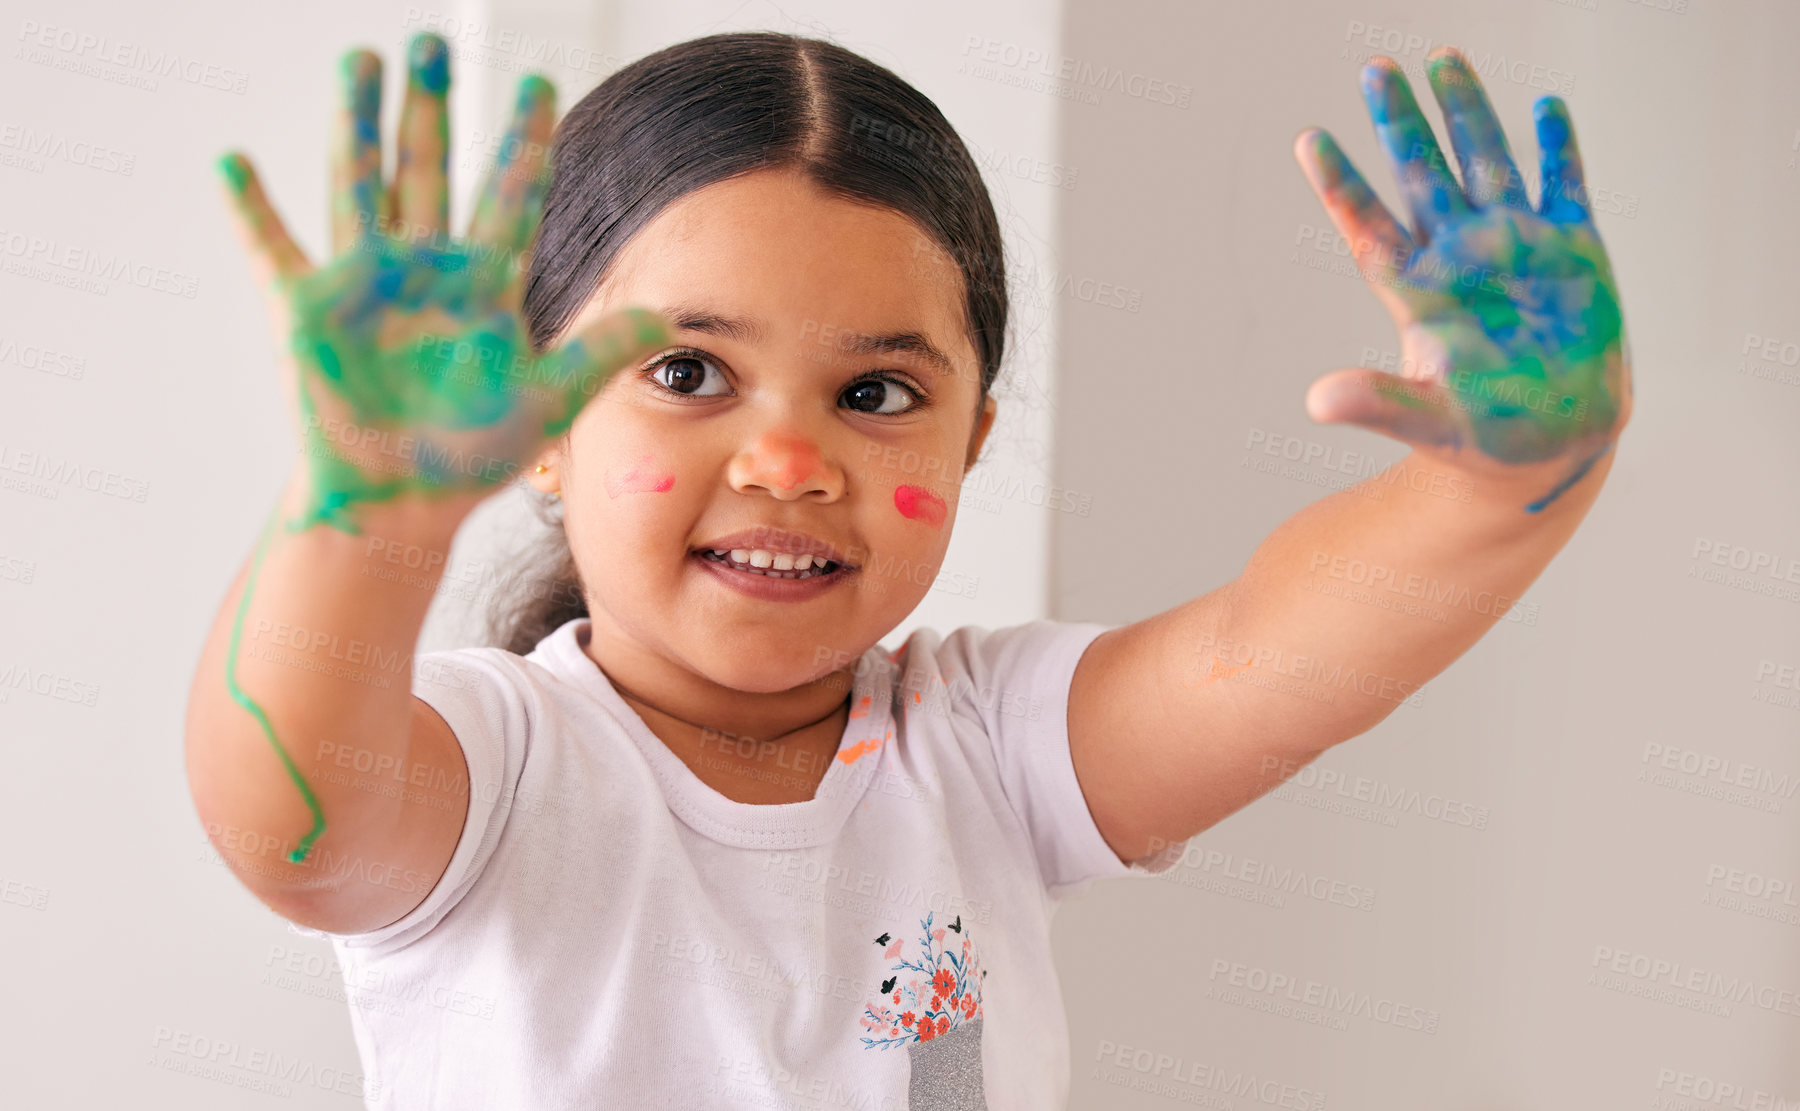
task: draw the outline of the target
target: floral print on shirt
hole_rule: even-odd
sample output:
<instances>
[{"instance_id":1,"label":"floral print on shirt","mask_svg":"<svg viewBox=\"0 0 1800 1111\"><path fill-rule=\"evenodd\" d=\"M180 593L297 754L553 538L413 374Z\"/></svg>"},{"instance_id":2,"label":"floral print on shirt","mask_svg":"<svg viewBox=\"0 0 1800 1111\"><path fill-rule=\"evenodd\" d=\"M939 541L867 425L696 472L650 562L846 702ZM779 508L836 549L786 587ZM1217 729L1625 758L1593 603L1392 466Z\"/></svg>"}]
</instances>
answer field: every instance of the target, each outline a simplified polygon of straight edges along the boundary
<instances>
[{"instance_id":1,"label":"floral print on shirt","mask_svg":"<svg viewBox=\"0 0 1800 1111\"><path fill-rule=\"evenodd\" d=\"M880 997L867 1005L859 1023L867 1033L859 1039L869 1048L928 1042L980 1017L982 984L986 973L980 966L979 951L959 916L951 923L933 927L935 912L929 912L920 924L920 934L913 947L915 956L906 956L907 941L884 933L874 941L884 947L884 957L895 962L887 969L895 975L882 981Z\"/></svg>"}]
</instances>

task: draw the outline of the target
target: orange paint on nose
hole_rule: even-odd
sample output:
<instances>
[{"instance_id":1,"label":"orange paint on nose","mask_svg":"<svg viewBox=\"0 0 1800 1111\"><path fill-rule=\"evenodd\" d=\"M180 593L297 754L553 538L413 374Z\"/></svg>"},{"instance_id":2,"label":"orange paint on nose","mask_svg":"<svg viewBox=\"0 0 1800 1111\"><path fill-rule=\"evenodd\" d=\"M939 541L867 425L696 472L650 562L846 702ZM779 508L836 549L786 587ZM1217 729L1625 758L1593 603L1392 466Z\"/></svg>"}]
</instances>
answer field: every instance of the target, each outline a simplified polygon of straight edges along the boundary
<instances>
[{"instance_id":1,"label":"orange paint on nose","mask_svg":"<svg viewBox=\"0 0 1800 1111\"><path fill-rule=\"evenodd\" d=\"M676 478L672 475L656 473L657 469L653 458L647 454L639 457L632 468L622 476L615 478L608 472L603 482L610 497L615 499L625 493L662 493L672 489Z\"/></svg>"},{"instance_id":2,"label":"orange paint on nose","mask_svg":"<svg viewBox=\"0 0 1800 1111\"><path fill-rule=\"evenodd\" d=\"M788 433L773 432L762 435L755 447L761 475L776 486L784 490L792 489L808 479L820 468L822 461L817 446L806 438Z\"/></svg>"},{"instance_id":3,"label":"orange paint on nose","mask_svg":"<svg viewBox=\"0 0 1800 1111\"><path fill-rule=\"evenodd\" d=\"M941 526L946 516L946 506L944 500L925 488L908 485L896 486L894 500L897 510L908 519L920 520L934 527Z\"/></svg>"}]
</instances>

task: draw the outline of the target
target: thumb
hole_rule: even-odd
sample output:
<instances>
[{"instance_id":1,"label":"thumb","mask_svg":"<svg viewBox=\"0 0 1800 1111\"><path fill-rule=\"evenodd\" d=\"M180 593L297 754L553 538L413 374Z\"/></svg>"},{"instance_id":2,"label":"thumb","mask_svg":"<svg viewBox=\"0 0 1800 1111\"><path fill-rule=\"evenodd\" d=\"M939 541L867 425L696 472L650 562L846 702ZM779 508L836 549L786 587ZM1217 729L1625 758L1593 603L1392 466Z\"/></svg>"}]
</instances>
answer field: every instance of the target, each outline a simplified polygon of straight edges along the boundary
<instances>
[{"instance_id":1,"label":"thumb","mask_svg":"<svg viewBox=\"0 0 1800 1111\"><path fill-rule=\"evenodd\" d=\"M543 432L547 438L565 433L586 403L601 392L614 374L626 365L671 344L674 328L665 318L646 309L633 307L614 311L570 338L549 356L555 363L555 380L564 384L561 408L549 415Z\"/></svg>"},{"instance_id":2,"label":"thumb","mask_svg":"<svg viewBox=\"0 0 1800 1111\"><path fill-rule=\"evenodd\" d=\"M1361 426L1414 447L1459 447L1465 438L1451 394L1434 380L1403 377L1365 368L1336 371L1315 381L1306 395L1307 414L1318 423L1341 423Z\"/></svg>"}]
</instances>

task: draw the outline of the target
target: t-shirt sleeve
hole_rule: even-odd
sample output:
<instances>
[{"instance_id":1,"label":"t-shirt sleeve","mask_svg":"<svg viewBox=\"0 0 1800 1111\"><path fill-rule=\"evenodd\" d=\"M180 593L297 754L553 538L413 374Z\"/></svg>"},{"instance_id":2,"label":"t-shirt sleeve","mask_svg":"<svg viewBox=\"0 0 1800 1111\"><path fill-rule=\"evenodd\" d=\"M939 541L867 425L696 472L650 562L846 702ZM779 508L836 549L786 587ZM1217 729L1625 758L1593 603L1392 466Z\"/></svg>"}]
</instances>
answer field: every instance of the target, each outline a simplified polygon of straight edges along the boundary
<instances>
[{"instance_id":1,"label":"t-shirt sleeve","mask_svg":"<svg viewBox=\"0 0 1800 1111\"><path fill-rule=\"evenodd\" d=\"M453 731L466 761L469 792L463 828L446 871L420 904L388 926L358 933L334 933L290 924L297 933L328 939L344 947L398 949L420 938L444 918L470 890L491 857L505 825L523 769L528 737L530 691L519 658L498 648L469 648L421 654L414 669L412 693L438 713Z\"/></svg>"},{"instance_id":2,"label":"t-shirt sleeve","mask_svg":"<svg viewBox=\"0 0 1800 1111\"><path fill-rule=\"evenodd\" d=\"M1049 897L1059 900L1079 893L1094 879L1160 875L1179 861L1187 842L1170 845L1140 860L1124 863L1104 839L1090 811L1073 766L1068 735L1068 702L1073 673L1088 645L1111 626L1042 620L994 630L967 627L955 630L941 646L939 662L948 683L953 669L965 672L965 696L986 727L1006 797L1028 833Z\"/></svg>"}]
</instances>

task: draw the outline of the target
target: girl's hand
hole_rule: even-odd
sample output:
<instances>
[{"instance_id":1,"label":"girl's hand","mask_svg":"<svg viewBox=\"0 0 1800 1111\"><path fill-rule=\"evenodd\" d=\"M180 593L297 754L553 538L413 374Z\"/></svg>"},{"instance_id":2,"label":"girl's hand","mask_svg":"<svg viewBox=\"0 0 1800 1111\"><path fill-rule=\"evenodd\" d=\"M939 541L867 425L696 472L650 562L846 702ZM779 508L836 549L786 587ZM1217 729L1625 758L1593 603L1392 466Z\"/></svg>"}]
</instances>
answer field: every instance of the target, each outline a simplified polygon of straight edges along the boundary
<instances>
[{"instance_id":1,"label":"girl's hand","mask_svg":"<svg viewBox=\"0 0 1800 1111\"><path fill-rule=\"evenodd\" d=\"M465 240L448 238L447 44L437 35L421 34L409 44L409 78L400 117L396 173L384 184L380 135L381 59L367 50L350 51L339 63L343 97L333 148L332 260L315 268L283 227L247 158L234 151L220 160L238 224L273 309L310 478L307 510L290 528L322 523L357 533L351 510L361 504L425 495L465 509L517 474L518 464L569 427L578 411L622 363L668 342L665 324L653 314L632 309L610 315L552 351L536 353L520 314L526 255L536 233L549 183L548 153L555 117L553 87L537 74L521 79L511 126L484 184Z\"/></svg>"},{"instance_id":2,"label":"girl's hand","mask_svg":"<svg viewBox=\"0 0 1800 1111\"><path fill-rule=\"evenodd\" d=\"M1543 97L1534 105L1543 184L1534 210L1482 85L1459 53L1443 47L1427 59L1427 73L1447 122L1464 184L1453 177L1404 76L1390 59L1375 59L1362 72L1362 89L1379 137L1395 163L1415 228L1410 232L1393 217L1326 131L1311 128L1296 140L1296 156L1366 279L1391 312L1401 332L1401 374L1359 368L1331 373L1313 384L1306 402L1314 420L1358 424L1407 443L1435 463L1519 491L1526 511L1537 512L1574 484L1609 450L1628 420L1632 399L1620 306L1610 264L1586 204L1586 186L1567 108L1558 97Z\"/></svg>"}]
</instances>

